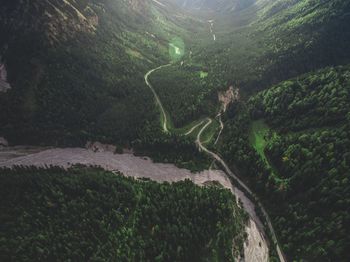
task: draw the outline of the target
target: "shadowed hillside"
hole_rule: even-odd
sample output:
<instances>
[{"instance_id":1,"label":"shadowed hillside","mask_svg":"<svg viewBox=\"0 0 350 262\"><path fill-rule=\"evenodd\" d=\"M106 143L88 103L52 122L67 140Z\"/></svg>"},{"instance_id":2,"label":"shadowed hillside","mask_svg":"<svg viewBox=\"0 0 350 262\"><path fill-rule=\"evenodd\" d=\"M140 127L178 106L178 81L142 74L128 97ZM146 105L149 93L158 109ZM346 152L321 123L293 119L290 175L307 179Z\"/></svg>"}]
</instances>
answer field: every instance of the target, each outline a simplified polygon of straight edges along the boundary
<instances>
[{"instance_id":1,"label":"shadowed hillside","mask_svg":"<svg viewBox=\"0 0 350 262\"><path fill-rule=\"evenodd\" d=\"M3 0L0 12L0 73L1 77L0 108L0 144L23 144L60 146L84 146L88 140L116 145L115 153L127 148L139 155L146 155L159 162L170 163L195 171L223 167L246 199L251 198L251 206L243 206L261 220L258 234L266 230L271 260L283 260L284 252L288 261L349 261L349 183L350 77L350 1L337 0L61 0ZM193 260L225 261L234 259L228 246L232 246L232 239L220 237L229 229L219 222L210 232L217 235L207 244L208 233L201 235L201 239L193 239L194 251L200 244L209 257L196 256L175 241L173 246L158 245L172 255L154 252L149 255L154 261ZM145 185L117 179L125 187L135 184L137 195L142 198ZM168 225L161 234L179 236L177 232L186 233L182 230ZM146 246L144 239L136 239L140 242L125 242L125 246L134 255L135 244ZM137 235L134 227L130 227L122 234L128 241ZM154 186L155 197L165 190L174 190L170 185ZM213 218L207 216L195 230L201 231ZM151 225L148 229L140 227L141 233L153 234L157 229ZM31 175L34 180L47 171L33 170ZM16 247L17 239L9 245L8 258ZM20 170L13 173L19 181L26 171ZM163 224L170 216L164 216L154 223ZM11 229L8 234L16 233L16 226L9 223ZM225 198L218 194L219 204L225 203ZM140 251L135 257L142 259L145 254ZM51 184L51 178L40 185ZM136 235L127 235L128 229ZM103 258L110 257L107 250ZM148 195L143 201L150 202ZM89 172L101 184L94 174Z\"/></svg>"},{"instance_id":2,"label":"shadowed hillside","mask_svg":"<svg viewBox=\"0 0 350 262\"><path fill-rule=\"evenodd\" d=\"M86 140L92 139L124 144L134 140L147 121L157 120L151 93L145 88L143 74L155 65L169 61L169 42L175 37L187 38L188 33L185 28L198 27L195 21L183 15L179 18L175 17L176 11L169 12L167 8L158 5L151 1L114 1L110 0L98 1L5 1L0 12L0 27L2 56L7 68L9 81L14 88L0 96L1 104L0 123L6 123L0 126L0 133L5 136L13 143L84 144Z\"/></svg>"}]
</instances>

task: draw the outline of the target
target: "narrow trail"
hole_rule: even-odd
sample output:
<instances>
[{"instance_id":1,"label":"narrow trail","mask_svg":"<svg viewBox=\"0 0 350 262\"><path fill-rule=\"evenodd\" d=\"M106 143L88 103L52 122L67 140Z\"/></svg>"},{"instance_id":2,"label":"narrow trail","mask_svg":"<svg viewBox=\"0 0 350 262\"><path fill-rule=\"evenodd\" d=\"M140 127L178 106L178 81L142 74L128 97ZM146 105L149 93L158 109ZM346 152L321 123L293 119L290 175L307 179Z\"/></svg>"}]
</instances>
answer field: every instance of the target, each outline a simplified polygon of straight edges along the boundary
<instances>
[{"instance_id":1,"label":"narrow trail","mask_svg":"<svg viewBox=\"0 0 350 262\"><path fill-rule=\"evenodd\" d=\"M215 160L220 163L227 175L234 179L235 182L247 193L243 193L244 197L248 197L245 195L249 193L250 198L255 200L256 204L260 210L266 222L270 232L276 249L281 262L286 262L285 256L282 251L279 244L269 216L266 211L262 204L259 200L257 196L246 186L244 182L239 179L229 168L222 158L217 154L209 150L202 144L201 139L202 134L208 126L212 123L212 119L208 118L206 123L199 132L197 136L196 143L198 145L199 149L211 156ZM255 208L252 209L245 207L245 209L250 216L257 224L261 226L262 224L255 212ZM243 203L248 200L251 202L250 199L241 199ZM263 230L263 228L260 229Z\"/></svg>"},{"instance_id":2,"label":"narrow trail","mask_svg":"<svg viewBox=\"0 0 350 262\"><path fill-rule=\"evenodd\" d=\"M149 71L145 74L144 78L147 85L151 90L155 98L157 103L159 106L160 107L163 118L163 131L167 133L169 132L168 128L167 127L167 116L162 104L156 92L149 81L149 76L154 72L160 69L170 66L172 64L165 64L167 65L163 65Z\"/></svg>"}]
</instances>

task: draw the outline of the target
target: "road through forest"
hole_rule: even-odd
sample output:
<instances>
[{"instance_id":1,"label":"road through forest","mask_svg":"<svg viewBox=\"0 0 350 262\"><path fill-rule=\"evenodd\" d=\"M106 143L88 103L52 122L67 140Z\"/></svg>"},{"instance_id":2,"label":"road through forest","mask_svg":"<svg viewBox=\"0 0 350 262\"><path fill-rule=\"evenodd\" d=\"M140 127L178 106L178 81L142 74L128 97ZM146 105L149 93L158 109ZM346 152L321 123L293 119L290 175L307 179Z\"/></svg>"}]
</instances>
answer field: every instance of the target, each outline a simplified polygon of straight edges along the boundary
<instances>
[{"instance_id":1,"label":"road through forest","mask_svg":"<svg viewBox=\"0 0 350 262\"><path fill-rule=\"evenodd\" d=\"M212 119L207 118L207 122L200 130L197 136L195 143L198 145L199 149L209 155L222 166L226 174L232 178L241 188L243 188L244 192L236 188L235 191L237 198L240 198L243 204L243 207L249 215L257 225L259 229L259 231L264 232L264 228L262 222L256 214L255 209L255 204L249 199L254 199L264 218L266 222L276 249L278 255L281 262L285 262L286 260L284 255L278 243L277 238L270 219L266 211L260 201L254 193L250 190L246 184L242 181L230 170L228 166L222 158L217 154L209 150L202 144L201 140L201 136L204 131L212 124ZM163 119L162 127L165 132L169 132L167 127L167 123L168 119L164 108L159 97L149 81L149 76L154 72L163 68L172 65L167 63L167 65L163 65L149 71L145 74L144 78L147 85L151 90L161 111ZM248 193L250 197L247 196ZM221 128L223 129L223 125Z\"/></svg>"},{"instance_id":2,"label":"road through forest","mask_svg":"<svg viewBox=\"0 0 350 262\"><path fill-rule=\"evenodd\" d=\"M208 154L221 165L224 169L225 173L231 177L240 187L244 189L244 191L250 195L249 199L244 192L241 198L242 202L245 207L244 207L247 212L253 219L258 225L262 225L261 221L255 212L255 207L250 198L254 199L263 215L269 229L271 235L280 260L282 262L287 262L281 248L277 240L277 238L270 219L265 209L260 201L256 195L250 190L246 184L242 181L230 170L228 166L222 158L217 154L209 150L202 144L201 139L202 134L208 126L212 123L212 119L208 118L206 123L199 132L197 136L196 143L198 145L199 149L203 151ZM252 204L254 208L249 208Z\"/></svg>"},{"instance_id":3,"label":"road through forest","mask_svg":"<svg viewBox=\"0 0 350 262\"><path fill-rule=\"evenodd\" d=\"M218 162L222 167L227 175L232 178L239 187L243 189L243 191L235 188L235 194L237 198L240 198L243 204L243 207L249 215L257 225L262 235L264 235L264 228L262 223L260 219L255 212L255 208L257 204L257 206L260 210L265 220L276 249L280 262L286 262L285 256L282 251L279 244L269 216L258 197L250 190L248 186L235 175L230 169L223 159L217 154L209 150L202 144L201 140L201 136L204 131L210 126L212 122L212 118L207 118L207 122L200 130L197 136L195 143L198 145L199 149L212 157L214 161ZM163 123L162 124L164 132L169 132L167 122L168 121L165 109L164 108L159 97L149 81L149 76L154 72L163 68L171 65L172 64L167 64L158 67L147 72L144 77L145 81L147 85L151 90L161 111L163 119ZM217 39L213 30L214 20L209 20L210 28L210 33L213 34L214 41ZM220 117L220 123L221 127L220 132L215 142L216 143L219 138L224 127L223 123L221 120L221 111L218 116ZM195 126L189 131L190 133L198 126L203 122ZM255 200L256 205L252 202L251 199ZM185 135L189 133L187 132Z\"/></svg>"},{"instance_id":4,"label":"road through forest","mask_svg":"<svg viewBox=\"0 0 350 262\"><path fill-rule=\"evenodd\" d=\"M168 128L167 127L167 116L160 99L152 86L149 80L149 76L154 72L163 68L166 67L170 66L172 64L167 64L158 67L147 72L144 77L146 85L150 88L152 92L161 111L162 116L163 118L163 122L162 124L164 132L169 132Z\"/></svg>"}]
</instances>

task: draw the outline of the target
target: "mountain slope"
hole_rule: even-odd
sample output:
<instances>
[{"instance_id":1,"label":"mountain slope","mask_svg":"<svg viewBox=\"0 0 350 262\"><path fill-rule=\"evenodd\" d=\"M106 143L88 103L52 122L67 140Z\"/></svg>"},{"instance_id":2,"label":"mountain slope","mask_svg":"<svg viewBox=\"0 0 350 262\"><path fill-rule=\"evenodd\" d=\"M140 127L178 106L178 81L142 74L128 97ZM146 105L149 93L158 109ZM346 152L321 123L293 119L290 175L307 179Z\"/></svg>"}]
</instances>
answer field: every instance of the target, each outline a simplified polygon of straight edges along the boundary
<instances>
[{"instance_id":1,"label":"mountain slope","mask_svg":"<svg viewBox=\"0 0 350 262\"><path fill-rule=\"evenodd\" d=\"M260 0L247 8L224 15L211 16L211 19L215 19L214 29L216 36L216 41L207 42L203 50L199 50L195 57L206 62L209 68L227 81L241 85L246 91L266 88L270 85L297 75L328 66L345 64L350 61L350 30L348 26L350 22L350 2L341 0L329 1L289 1L285 0L277 1Z\"/></svg>"},{"instance_id":2,"label":"mountain slope","mask_svg":"<svg viewBox=\"0 0 350 262\"><path fill-rule=\"evenodd\" d=\"M2 56L7 68L9 80L13 88L5 94L0 94L1 104L0 122L7 124L1 126L0 133L8 138L13 143L83 144L88 139L97 139L118 143L128 143L138 137L138 133L147 121L156 121L156 110L152 103L153 99L144 84L143 73L156 64L164 63L169 60L169 44L176 35L184 38L188 35L183 24L197 24L185 16L175 18L176 10L170 15L167 9L150 1L116 1L107 0L103 1L33 1L6 1L0 15L0 26Z\"/></svg>"},{"instance_id":3,"label":"mountain slope","mask_svg":"<svg viewBox=\"0 0 350 262\"><path fill-rule=\"evenodd\" d=\"M199 187L187 180L173 184L148 181L139 181L106 171L74 168L67 170L56 168L47 170L31 168L32 169L0 170L1 190L4 194L0 201L2 208L0 219L3 229L0 234L1 261L60 261L64 260L85 261L201 261L209 260L233 261L233 251L236 255L242 253L244 237L243 229L246 218L232 194L227 190L223 190L213 186ZM234 236L235 249L232 250L233 236Z\"/></svg>"},{"instance_id":4,"label":"mountain slope","mask_svg":"<svg viewBox=\"0 0 350 262\"><path fill-rule=\"evenodd\" d=\"M6 0L0 12L0 55L12 89L0 94L0 136L4 136L14 143L61 145L82 145L89 140L99 140L133 148L164 162L173 162L196 170L213 165L195 147L193 139L203 126L203 119L208 118L207 146L217 148L230 165L264 202L277 230L277 234L289 259L317 261L348 261L349 181L345 175L348 169L349 119L350 10L350 2L342 0L276 0L237 1L221 0L147 0L80 0L12 1ZM228 89L240 91L239 99L230 105L221 120L218 92ZM154 104L153 95L144 83L144 74L154 68L161 68L149 78L164 107L161 120ZM162 132L159 123L168 114L173 118L176 129L173 133ZM218 144L212 142L218 131L222 133ZM158 67L169 62L175 63L170 67ZM183 135L187 129L193 131L190 136Z\"/></svg>"},{"instance_id":5,"label":"mountain slope","mask_svg":"<svg viewBox=\"0 0 350 262\"><path fill-rule=\"evenodd\" d=\"M171 0L174 2L178 5L185 9L192 9L205 11L206 10L218 11L231 10L234 8L238 1L239 0Z\"/></svg>"},{"instance_id":6,"label":"mountain slope","mask_svg":"<svg viewBox=\"0 0 350 262\"><path fill-rule=\"evenodd\" d=\"M221 152L232 164L239 168L241 174L265 200L284 251L290 259L312 261L349 261L349 255L347 250L350 240L348 235L350 218L349 214L350 188L348 176L350 136L349 131L350 65L324 69L303 75L278 84L251 97L248 103L248 108L242 107L230 108L225 123L228 127L223 133L224 138L221 145Z\"/></svg>"}]
</instances>

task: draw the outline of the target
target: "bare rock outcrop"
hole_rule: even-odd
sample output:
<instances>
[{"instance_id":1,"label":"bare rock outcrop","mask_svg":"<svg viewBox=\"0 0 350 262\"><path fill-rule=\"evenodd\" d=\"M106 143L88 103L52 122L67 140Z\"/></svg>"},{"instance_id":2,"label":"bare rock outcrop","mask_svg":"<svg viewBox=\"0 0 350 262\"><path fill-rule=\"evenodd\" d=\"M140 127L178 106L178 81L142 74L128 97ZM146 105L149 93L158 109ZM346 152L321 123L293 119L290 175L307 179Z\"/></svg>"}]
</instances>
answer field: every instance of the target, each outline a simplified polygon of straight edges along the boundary
<instances>
[{"instance_id":1,"label":"bare rock outcrop","mask_svg":"<svg viewBox=\"0 0 350 262\"><path fill-rule=\"evenodd\" d=\"M218 93L218 99L219 101L222 105L222 111L225 112L229 104L240 99L239 88L238 88L231 86L227 89L229 90L223 91Z\"/></svg>"},{"instance_id":2,"label":"bare rock outcrop","mask_svg":"<svg viewBox=\"0 0 350 262\"><path fill-rule=\"evenodd\" d=\"M39 34L46 37L44 39L45 44L52 45L75 37L79 33L81 32L94 34L99 23L99 18L96 11L101 9L102 7L89 1L81 0L12 0L11 4L4 5L0 11L0 22L4 28L8 29L9 35L15 36L23 34L26 35L34 35ZM12 40L15 40L10 37L7 41Z\"/></svg>"}]
</instances>

